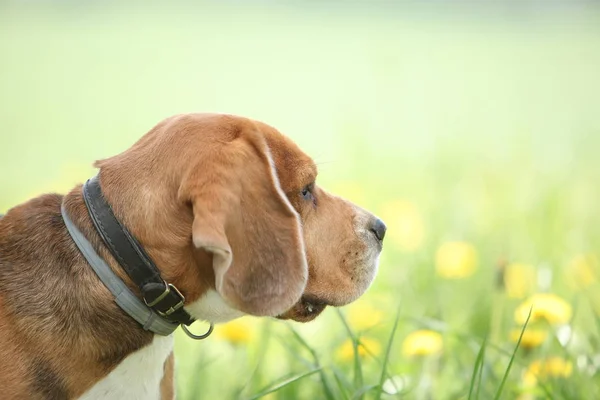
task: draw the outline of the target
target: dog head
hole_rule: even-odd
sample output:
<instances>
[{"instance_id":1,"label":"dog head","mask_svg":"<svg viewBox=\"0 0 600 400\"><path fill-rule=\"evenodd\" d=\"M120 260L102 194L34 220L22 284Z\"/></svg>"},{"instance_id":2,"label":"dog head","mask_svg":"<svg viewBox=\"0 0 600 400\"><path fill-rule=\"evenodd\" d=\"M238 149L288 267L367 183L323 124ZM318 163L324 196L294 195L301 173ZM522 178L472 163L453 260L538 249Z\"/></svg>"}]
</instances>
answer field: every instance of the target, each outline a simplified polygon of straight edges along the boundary
<instances>
[{"instance_id":1,"label":"dog head","mask_svg":"<svg viewBox=\"0 0 600 400\"><path fill-rule=\"evenodd\" d=\"M163 277L177 286L186 298L186 309L197 318L219 323L244 314L308 321L316 317L327 305L342 306L355 300L365 292L375 277L386 228L382 221L367 211L326 191L317 184L317 166L294 142L266 124L231 115L193 114L176 116L161 122L129 149L118 156L97 162L103 190L115 213L140 241L161 270Z\"/></svg>"}]
</instances>

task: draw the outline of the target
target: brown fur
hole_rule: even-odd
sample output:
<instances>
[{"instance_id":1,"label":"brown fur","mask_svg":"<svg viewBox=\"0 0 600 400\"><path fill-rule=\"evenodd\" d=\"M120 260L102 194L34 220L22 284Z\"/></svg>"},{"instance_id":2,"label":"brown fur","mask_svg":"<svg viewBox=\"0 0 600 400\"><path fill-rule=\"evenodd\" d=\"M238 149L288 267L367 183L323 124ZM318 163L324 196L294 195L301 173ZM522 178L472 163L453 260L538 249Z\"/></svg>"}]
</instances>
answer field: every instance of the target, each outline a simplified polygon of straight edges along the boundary
<instances>
[{"instance_id":1,"label":"brown fur","mask_svg":"<svg viewBox=\"0 0 600 400\"><path fill-rule=\"evenodd\" d=\"M174 353L172 352L169 356L165 362L164 367L164 374L160 384L161 400L171 400L175 399L174 369L175 369Z\"/></svg>"},{"instance_id":2,"label":"brown fur","mask_svg":"<svg viewBox=\"0 0 600 400\"><path fill-rule=\"evenodd\" d=\"M290 140L268 125L238 117L223 115L181 115L161 122L129 149L117 156L97 162L103 191L115 214L139 240L161 271L163 278L178 287L190 305L210 289L215 289L232 305L248 314L276 316L304 321L312 319L327 305L344 305L360 296L373 278L374 272L367 268L371 239L356 233L367 229L374 216L316 186L312 190L316 201L306 201L301 194L303 188L316 180L317 170L314 162ZM72 219L100 254L132 289L136 290L101 242L87 214L79 186L65 196L45 195L13 208L0 221L0 359L12 361L0 364L0 385L11 398L76 398L111 371L129 354L149 344L153 337L120 309L79 252L66 231L59 208L63 200ZM165 378L161 384L162 398L172 398L173 356L165 364ZM308 313L300 297L319 307ZM275 161L276 177L271 176L270 157Z\"/></svg>"},{"instance_id":3,"label":"brown fur","mask_svg":"<svg viewBox=\"0 0 600 400\"><path fill-rule=\"evenodd\" d=\"M60 213L61 195L45 195L13 208L0 222L0 291L2 295L2 324L0 328L0 340L13 346L2 346L3 358L16 361L0 366L0 380L7 379L10 385L1 387L25 386L17 392L16 388L13 398L69 398L78 396L113 369L126 355L150 343L152 335L144 331L115 304L110 293L99 281L68 235ZM107 257L83 207L83 201L77 190L67 202L73 219L100 253ZM9 378L15 366L25 372L21 376Z\"/></svg>"}]
</instances>

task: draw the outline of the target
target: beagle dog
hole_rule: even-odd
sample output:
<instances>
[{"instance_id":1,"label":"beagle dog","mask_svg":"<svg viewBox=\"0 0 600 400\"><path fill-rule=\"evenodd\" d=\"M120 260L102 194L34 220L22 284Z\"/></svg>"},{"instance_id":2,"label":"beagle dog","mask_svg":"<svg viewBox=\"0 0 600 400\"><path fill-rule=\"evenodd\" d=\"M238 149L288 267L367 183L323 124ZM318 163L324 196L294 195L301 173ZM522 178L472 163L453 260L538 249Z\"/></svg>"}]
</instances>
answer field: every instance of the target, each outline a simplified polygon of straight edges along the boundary
<instances>
[{"instance_id":1,"label":"beagle dog","mask_svg":"<svg viewBox=\"0 0 600 400\"><path fill-rule=\"evenodd\" d=\"M3 399L174 399L173 329L200 319L212 323L225 322L244 315L267 316L304 322L314 319L327 306L343 306L361 297L374 279L386 229L384 222L365 210L326 191L316 184L317 166L298 146L271 126L242 117L217 114L185 114L163 120L124 153L96 162L99 175L65 195L49 194L34 198L9 210L0 220L0 384ZM115 294L114 284L123 291ZM173 302L159 307L166 300Z\"/></svg>"}]
</instances>

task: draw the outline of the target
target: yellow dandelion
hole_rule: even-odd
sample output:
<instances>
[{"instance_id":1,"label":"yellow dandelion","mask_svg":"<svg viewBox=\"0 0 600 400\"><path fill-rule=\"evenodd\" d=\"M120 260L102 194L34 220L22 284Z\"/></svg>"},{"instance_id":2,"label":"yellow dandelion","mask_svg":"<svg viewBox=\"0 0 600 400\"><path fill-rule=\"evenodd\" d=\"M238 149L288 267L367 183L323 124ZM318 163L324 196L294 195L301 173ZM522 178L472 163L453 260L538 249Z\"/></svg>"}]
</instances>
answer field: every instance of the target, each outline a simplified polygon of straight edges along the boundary
<instances>
[{"instance_id":1,"label":"yellow dandelion","mask_svg":"<svg viewBox=\"0 0 600 400\"><path fill-rule=\"evenodd\" d=\"M535 329L525 328L527 329L523 332L523 336L521 340L520 347L527 349L535 348L541 345L546 339L548 335L546 331L541 329ZM521 329L515 329L511 331L510 337L513 342L517 343L521 333Z\"/></svg>"},{"instance_id":2,"label":"yellow dandelion","mask_svg":"<svg viewBox=\"0 0 600 400\"><path fill-rule=\"evenodd\" d=\"M524 374L523 380L526 386L535 386L539 380L544 380L548 378L568 378L572 373L573 367L571 362L559 357L550 357L542 360L537 360L531 363Z\"/></svg>"},{"instance_id":3,"label":"yellow dandelion","mask_svg":"<svg viewBox=\"0 0 600 400\"><path fill-rule=\"evenodd\" d=\"M598 258L592 254L583 254L575 257L570 261L565 271L567 281L573 288L586 288L598 281L598 273L599 265Z\"/></svg>"},{"instance_id":4,"label":"yellow dandelion","mask_svg":"<svg viewBox=\"0 0 600 400\"><path fill-rule=\"evenodd\" d=\"M384 314L382 310L378 309L363 301L364 302L357 302L350 306L348 314L348 321L351 327L358 330L363 330L371 328L377 325L382 321Z\"/></svg>"},{"instance_id":5,"label":"yellow dandelion","mask_svg":"<svg viewBox=\"0 0 600 400\"><path fill-rule=\"evenodd\" d=\"M216 327L214 335L223 340L235 345L240 345L249 343L254 337L255 326L251 322L249 318L244 318L242 317Z\"/></svg>"},{"instance_id":6,"label":"yellow dandelion","mask_svg":"<svg viewBox=\"0 0 600 400\"><path fill-rule=\"evenodd\" d=\"M535 267L533 265L520 263L514 263L507 265L504 269L503 276L504 287L509 298L523 298L531 293L535 290L537 283L537 276Z\"/></svg>"},{"instance_id":7,"label":"yellow dandelion","mask_svg":"<svg viewBox=\"0 0 600 400\"><path fill-rule=\"evenodd\" d=\"M384 205L381 210L381 216L388 226L388 238L403 251L412 252L420 248L424 240L424 234L425 230L423 220L421 214L418 209L413 203L402 200L398 200Z\"/></svg>"},{"instance_id":8,"label":"yellow dandelion","mask_svg":"<svg viewBox=\"0 0 600 400\"><path fill-rule=\"evenodd\" d=\"M373 356L377 356L381 353L382 349L381 345L377 340L366 337L361 337L358 344L357 351L360 358L364 358L369 355ZM347 339L340 347L337 352L337 357L342 361L349 361L354 359L354 348L351 339Z\"/></svg>"},{"instance_id":9,"label":"yellow dandelion","mask_svg":"<svg viewBox=\"0 0 600 400\"><path fill-rule=\"evenodd\" d=\"M436 254L436 271L439 276L449 279L456 279L468 277L473 274L477 267L478 261L478 257L476 249L471 243L457 241L455 242L446 242L440 246Z\"/></svg>"},{"instance_id":10,"label":"yellow dandelion","mask_svg":"<svg viewBox=\"0 0 600 400\"><path fill-rule=\"evenodd\" d=\"M404 339L402 347L403 353L407 356L422 356L438 354L442 351L443 346L443 342L441 334L437 332L429 330L418 330L411 333Z\"/></svg>"},{"instance_id":11,"label":"yellow dandelion","mask_svg":"<svg viewBox=\"0 0 600 400\"><path fill-rule=\"evenodd\" d=\"M572 308L569 303L558 296L550 293L539 293L531 296L516 308L514 315L515 321L519 324L524 324L531 309L531 315L530 322L534 322L540 320L545 320L551 324L560 324L568 322L571 318L572 314Z\"/></svg>"}]
</instances>

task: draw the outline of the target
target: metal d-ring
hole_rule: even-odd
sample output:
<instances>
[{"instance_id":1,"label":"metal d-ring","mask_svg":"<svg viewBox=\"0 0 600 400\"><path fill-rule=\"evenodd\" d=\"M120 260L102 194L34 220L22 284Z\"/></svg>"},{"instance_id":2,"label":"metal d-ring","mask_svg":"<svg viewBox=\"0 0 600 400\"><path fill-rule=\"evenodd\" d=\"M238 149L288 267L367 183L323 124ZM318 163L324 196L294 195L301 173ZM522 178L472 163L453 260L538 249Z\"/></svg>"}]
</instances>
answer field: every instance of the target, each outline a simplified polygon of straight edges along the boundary
<instances>
[{"instance_id":1,"label":"metal d-ring","mask_svg":"<svg viewBox=\"0 0 600 400\"><path fill-rule=\"evenodd\" d=\"M209 330L208 328L207 332L201 335L196 335L190 332L187 327L183 323L181 326L184 332L191 338L195 340L202 340L207 338L213 331L214 327L213 323L210 323Z\"/></svg>"}]
</instances>

